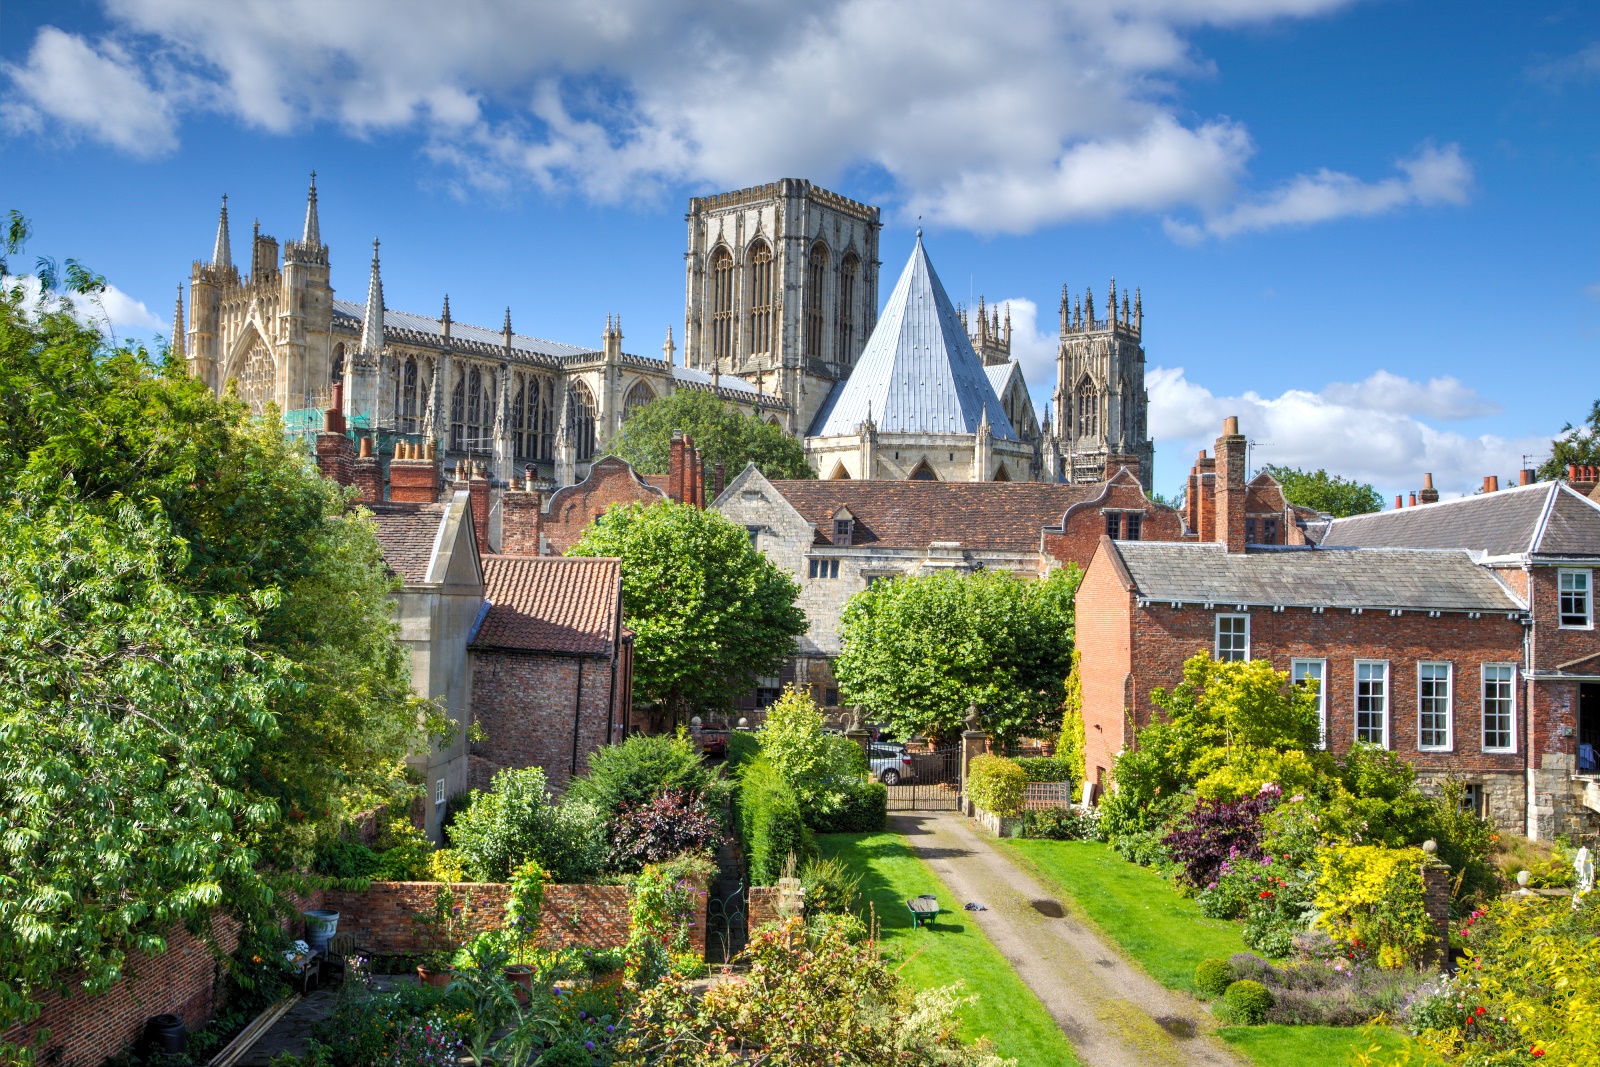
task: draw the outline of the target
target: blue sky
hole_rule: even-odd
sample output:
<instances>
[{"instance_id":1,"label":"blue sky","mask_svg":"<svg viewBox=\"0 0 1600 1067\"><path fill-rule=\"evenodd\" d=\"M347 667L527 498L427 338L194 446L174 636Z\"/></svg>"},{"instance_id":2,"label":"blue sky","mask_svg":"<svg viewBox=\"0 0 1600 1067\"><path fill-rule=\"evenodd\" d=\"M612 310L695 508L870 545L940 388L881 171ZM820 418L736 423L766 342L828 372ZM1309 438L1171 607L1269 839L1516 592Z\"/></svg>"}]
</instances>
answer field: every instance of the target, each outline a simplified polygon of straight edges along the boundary
<instances>
[{"instance_id":1,"label":"blue sky","mask_svg":"<svg viewBox=\"0 0 1600 1067\"><path fill-rule=\"evenodd\" d=\"M998 0L980 5L927 0L836 0L709 5L677 0L593 0L580 6L315 0L137 0L46 4L11 1L0 8L0 206L28 214L38 232L30 252L82 258L118 287L107 307L120 335L164 333L190 260L210 255L220 193L229 193L235 250L244 255L252 218L281 240L298 232L309 170L316 169L338 294L363 299L370 239L381 236L388 305L435 314L447 290L457 319L495 326L509 303L518 331L596 346L607 314L622 315L628 351L656 354L669 324L681 330L686 197L796 175L885 207L883 294L903 264L920 214L933 260L952 296L1011 300L1025 369L1041 406L1053 387L1054 316L1062 284L1104 296L1109 277L1143 292L1158 489L1171 493L1226 414L1240 413L1257 461L1324 467L1375 482L1391 498L1431 471L1446 492L1470 492L1487 473L1506 478L1600 394L1600 182L1600 7L1576 3L1346 3L1335 0Z\"/></svg>"}]
</instances>

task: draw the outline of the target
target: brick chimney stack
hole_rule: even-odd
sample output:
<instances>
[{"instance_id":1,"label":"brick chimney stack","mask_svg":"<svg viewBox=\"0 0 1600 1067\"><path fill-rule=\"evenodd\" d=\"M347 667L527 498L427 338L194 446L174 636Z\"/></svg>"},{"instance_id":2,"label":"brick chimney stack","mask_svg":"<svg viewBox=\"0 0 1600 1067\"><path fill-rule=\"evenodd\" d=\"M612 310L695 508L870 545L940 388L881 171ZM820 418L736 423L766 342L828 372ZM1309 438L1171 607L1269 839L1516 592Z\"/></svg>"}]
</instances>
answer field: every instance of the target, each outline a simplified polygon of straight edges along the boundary
<instances>
[{"instance_id":1,"label":"brick chimney stack","mask_svg":"<svg viewBox=\"0 0 1600 1067\"><path fill-rule=\"evenodd\" d=\"M667 491L669 499L701 508L705 508L705 477L704 464L691 436L680 431L674 431L669 448L669 465Z\"/></svg>"},{"instance_id":2,"label":"brick chimney stack","mask_svg":"<svg viewBox=\"0 0 1600 1067\"><path fill-rule=\"evenodd\" d=\"M1591 495L1600 484L1600 468L1593 465L1568 465L1567 472L1567 480L1571 489L1584 495Z\"/></svg>"},{"instance_id":3,"label":"brick chimney stack","mask_svg":"<svg viewBox=\"0 0 1600 1067\"><path fill-rule=\"evenodd\" d=\"M334 481L341 486L353 485L353 473L352 466L355 455L354 445L345 433L345 421L342 409L342 382L335 382L331 406L324 412L324 429L318 433L315 444L315 459L322 476Z\"/></svg>"},{"instance_id":4,"label":"brick chimney stack","mask_svg":"<svg viewBox=\"0 0 1600 1067\"><path fill-rule=\"evenodd\" d=\"M1206 450L1200 450L1198 458L1191 470L1188 483L1186 501L1186 522L1190 531L1202 542L1210 542L1215 538L1214 519L1215 461L1208 457Z\"/></svg>"},{"instance_id":5,"label":"brick chimney stack","mask_svg":"<svg viewBox=\"0 0 1600 1067\"><path fill-rule=\"evenodd\" d=\"M471 469L470 479L468 487L470 503L477 545L480 556L489 554L489 527L490 523L491 489L484 466L480 463L473 463Z\"/></svg>"},{"instance_id":6,"label":"brick chimney stack","mask_svg":"<svg viewBox=\"0 0 1600 1067\"><path fill-rule=\"evenodd\" d=\"M543 495L535 488L536 480L530 470L520 489L515 486L504 491L501 498L502 525L501 550L505 555L534 556L542 554Z\"/></svg>"},{"instance_id":7,"label":"brick chimney stack","mask_svg":"<svg viewBox=\"0 0 1600 1067\"><path fill-rule=\"evenodd\" d=\"M1245 528L1246 488L1246 438L1239 432L1237 416L1228 416L1224 421L1221 434L1215 444L1216 462L1215 487L1215 541L1224 544L1229 552L1244 552L1246 547Z\"/></svg>"},{"instance_id":8,"label":"brick chimney stack","mask_svg":"<svg viewBox=\"0 0 1600 1067\"><path fill-rule=\"evenodd\" d=\"M359 454L352 464L352 481L358 490L361 503L380 503L384 498L381 459L374 454L372 436L361 437Z\"/></svg>"},{"instance_id":9,"label":"brick chimney stack","mask_svg":"<svg viewBox=\"0 0 1600 1067\"><path fill-rule=\"evenodd\" d=\"M429 440L426 445L403 442L396 443L394 456L390 464L390 500L399 502L436 503L439 499L442 474L435 443Z\"/></svg>"},{"instance_id":10,"label":"brick chimney stack","mask_svg":"<svg viewBox=\"0 0 1600 1067\"><path fill-rule=\"evenodd\" d=\"M1435 503L1439 501L1439 493L1433 483L1433 477L1431 473L1424 473L1424 486L1418 494L1419 501L1423 504Z\"/></svg>"}]
</instances>

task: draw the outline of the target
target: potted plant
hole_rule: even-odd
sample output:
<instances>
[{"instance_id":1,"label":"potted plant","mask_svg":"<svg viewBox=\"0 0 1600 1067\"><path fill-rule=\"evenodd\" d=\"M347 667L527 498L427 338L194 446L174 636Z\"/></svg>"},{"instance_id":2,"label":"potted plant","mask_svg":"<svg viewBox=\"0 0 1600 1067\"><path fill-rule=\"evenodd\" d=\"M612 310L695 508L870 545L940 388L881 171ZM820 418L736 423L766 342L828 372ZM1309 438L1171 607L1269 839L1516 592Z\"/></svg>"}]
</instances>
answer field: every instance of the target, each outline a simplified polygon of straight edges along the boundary
<instances>
[{"instance_id":1,"label":"potted plant","mask_svg":"<svg viewBox=\"0 0 1600 1067\"><path fill-rule=\"evenodd\" d=\"M517 868L511 879L502 933L503 943L507 946L510 962L504 969L504 976L519 988L518 1001L524 1004L530 1002L534 973L529 963L535 949L545 888L550 876L537 861L528 861Z\"/></svg>"},{"instance_id":2,"label":"potted plant","mask_svg":"<svg viewBox=\"0 0 1600 1067\"><path fill-rule=\"evenodd\" d=\"M465 941L471 925L471 896L463 893L459 901L453 885L445 884L437 888L431 910L413 918L430 947L420 955L417 970L419 981L436 987L448 985L453 977L451 962L457 948Z\"/></svg>"}]
</instances>

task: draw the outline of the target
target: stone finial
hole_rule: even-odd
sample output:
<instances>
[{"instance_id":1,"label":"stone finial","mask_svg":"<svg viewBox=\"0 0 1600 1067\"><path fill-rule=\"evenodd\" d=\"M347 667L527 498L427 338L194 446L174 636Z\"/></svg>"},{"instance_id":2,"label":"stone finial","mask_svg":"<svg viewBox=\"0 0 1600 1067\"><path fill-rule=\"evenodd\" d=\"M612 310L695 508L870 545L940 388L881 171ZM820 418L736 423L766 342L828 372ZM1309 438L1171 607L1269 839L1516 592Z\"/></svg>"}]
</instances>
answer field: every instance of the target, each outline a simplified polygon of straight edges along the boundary
<instances>
[{"instance_id":1,"label":"stone finial","mask_svg":"<svg viewBox=\"0 0 1600 1067\"><path fill-rule=\"evenodd\" d=\"M223 194L218 228L211 265L218 268L227 268L232 266L231 249L227 205L228 195Z\"/></svg>"},{"instance_id":2,"label":"stone finial","mask_svg":"<svg viewBox=\"0 0 1600 1067\"><path fill-rule=\"evenodd\" d=\"M1436 840L1430 838L1422 843L1421 847L1423 852L1430 857L1436 855L1438 848L1438 844Z\"/></svg>"}]
</instances>

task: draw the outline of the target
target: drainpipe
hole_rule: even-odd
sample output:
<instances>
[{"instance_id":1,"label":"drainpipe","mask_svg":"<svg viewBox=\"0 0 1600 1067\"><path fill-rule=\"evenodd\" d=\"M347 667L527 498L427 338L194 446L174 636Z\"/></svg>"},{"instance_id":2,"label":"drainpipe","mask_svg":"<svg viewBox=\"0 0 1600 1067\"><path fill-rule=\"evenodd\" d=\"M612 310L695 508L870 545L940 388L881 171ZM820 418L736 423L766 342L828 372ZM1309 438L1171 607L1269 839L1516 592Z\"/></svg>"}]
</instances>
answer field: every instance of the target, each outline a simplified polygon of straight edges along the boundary
<instances>
[{"instance_id":1,"label":"drainpipe","mask_svg":"<svg viewBox=\"0 0 1600 1067\"><path fill-rule=\"evenodd\" d=\"M1537 840L1536 801L1537 795L1532 758L1533 737L1531 736L1532 710L1535 682L1524 676L1525 697L1521 708L1525 793L1525 834L1531 840ZM1534 613L1536 589L1530 564L1524 563L1524 570L1528 595L1528 620L1524 629L1524 662L1529 672L1535 668L1533 657L1536 650L1536 617Z\"/></svg>"},{"instance_id":2,"label":"drainpipe","mask_svg":"<svg viewBox=\"0 0 1600 1067\"><path fill-rule=\"evenodd\" d=\"M579 729L581 718L581 703L583 684L583 671L584 657L577 657L577 680L575 701L571 764L569 779L576 776L576 768L579 739Z\"/></svg>"}]
</instances>

